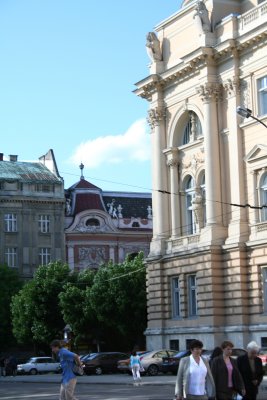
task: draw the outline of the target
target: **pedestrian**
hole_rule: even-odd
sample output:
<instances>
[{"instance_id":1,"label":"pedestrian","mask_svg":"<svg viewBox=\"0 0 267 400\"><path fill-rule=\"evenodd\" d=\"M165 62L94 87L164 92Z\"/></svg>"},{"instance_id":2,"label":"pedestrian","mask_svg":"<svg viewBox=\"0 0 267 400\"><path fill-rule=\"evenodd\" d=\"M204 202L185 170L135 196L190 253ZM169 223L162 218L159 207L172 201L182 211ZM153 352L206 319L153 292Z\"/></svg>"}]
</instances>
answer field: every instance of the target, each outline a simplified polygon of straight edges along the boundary
<instances>
[{"instance_id":1,"label":"pedestrian","mask_svg":"<svg viewBox=\"0 0 267 400\"><path fill-rule=\"evenodd\" d=\"M133 351L130 358L130 365L132 372L133 379L134 381L134 385L139 385L141 382L140 370L142 370L142 366L141 363L140 358L136 351Z\"/></svg>"},{"instance_id":2,"label":"pedestrian","mask_svg":"<svg viewBox=\"0 0 267 400\"><path fill-rule=\"evenodd\" d=\"M17 375L17 363L18 365L17 358L13 355L12 354L9 358L9 363L10 373L13 377Z\"/></svg>"},{"instance_id":3,"label":"pedestrian","mask_svg":"<svg viewBox=\"0 0 267 400\"><path fill-rule=\"evenodd\" d=\"M211 367L211 364L214 358L220 355L222 355L223 352L221 347L220 346L216 346L218 347L215 347L211 354L210 358L209 359L209 363Z\"/></svg>"},{"instance_id":4,"label":"pedestrian","mask_svg":"<svg viewBox=\"0 0 267 400\"><path fill-rule=\"evenodd\" d=\"M175 398L178 400L206 400L215 398L215 387L209 363L201 354L203 346L202 342L198 340L191 340L190 347L191 355L180 359L176 381L175 390Z\"/></svg>"},{"instance_id":5,"label":"pedestrian","mask_svg":"<svg viewBox=\"0 0 267 400\"><path fill-rule=\"evenodd\" d=\"M262 360L258 357L259 349L260 349L256 342L252 341L247 346L247 352L245 355L239 356L237 360L237 364L245 385L246 393L244 397L243 395L243 400L256 400L258 392L258 388L263 378L264 373L262 364Z\"/></svg>"},{"instance_id":6,"label":"pedestrian","mask_svg":"<svg viewBox=\"0 0 267 400\"><path fill-rule=\"evenodd\" d=\"M214 358L211 364L211 369L213 376L215 384L216 390L216 400L232 400L234 396L238 393L243 396L245 395L245 388L242 377L238 369L237 365L236 360L231 357L233 345L233 343L229 341L224 341L221 346L223 354Z\"/></svg>"},{"instance_id":7,"label":"pedestrian","mask_svg":"<svg viewBox=\"0 0 267 400\"><path fill-rule=\"evenodd\" d=\"M59 400L76 400L78 399L74 396L74 392L77 381L77 378L73 371L73 367L75 363L78 365L83 366L78 355L68 350L62 346L60 340L53 340L50 345L51 349L54 354L58 355L60 362L62 370L62 377L60 391L60 395Z\"/></svg>"}]
</instances>

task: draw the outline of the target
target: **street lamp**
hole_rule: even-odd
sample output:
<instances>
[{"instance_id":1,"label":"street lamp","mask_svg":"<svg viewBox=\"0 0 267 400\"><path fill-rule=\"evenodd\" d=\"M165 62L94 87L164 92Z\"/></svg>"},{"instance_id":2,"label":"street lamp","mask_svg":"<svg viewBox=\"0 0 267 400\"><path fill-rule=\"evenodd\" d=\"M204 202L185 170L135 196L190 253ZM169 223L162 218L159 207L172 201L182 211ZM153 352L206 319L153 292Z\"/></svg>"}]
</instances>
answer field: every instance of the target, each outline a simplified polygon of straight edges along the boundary
<instances>
[{"instance_id":1,"label":"street lamp","mask_svg":"<svg viewBox=\"0 0 267 400\"><path fill-rule=\"evenodd\" d=\"M245 118L249 118L250 117L262 124L263 126L267 128L267 125L256 117L252 115L252 110L239 106L238 106L236 110L237 114Z\"/></svg>"}]
</instances>

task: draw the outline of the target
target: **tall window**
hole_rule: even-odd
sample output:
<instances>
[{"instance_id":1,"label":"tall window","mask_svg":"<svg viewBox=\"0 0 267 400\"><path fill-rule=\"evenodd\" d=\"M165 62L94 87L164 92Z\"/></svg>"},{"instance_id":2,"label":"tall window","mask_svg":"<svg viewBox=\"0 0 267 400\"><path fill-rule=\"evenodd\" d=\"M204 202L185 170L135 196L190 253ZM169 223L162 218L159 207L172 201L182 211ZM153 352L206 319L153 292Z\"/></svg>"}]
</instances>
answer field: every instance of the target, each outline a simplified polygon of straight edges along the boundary
<instances>
[{"instance_id":1,"label":"tall window","mask_svg":"<svg viewBox=\"0 0 267 400\"><path fill-rule=\"evenodd\" d=\"M50 249L48 248L40 248L39 251L39 265L45 265L49 264L51 260L51 256Z\"/></svg>"},{"instance_id":2,"label":"tall window","mask_svg":"<svg viewBox=\"0 0 267 400\"><path fill-rule=\"evenodd\" d=\"M17 215L15 214L5 214L4 218L5 224L5 232L17 232Z\"/></svg>"},{"instance_id":3,"label":"tall window","mask_svg":"<svg viewBox=\"0 0 267 400\"><path fill-rule=\"evenodd\" d=\"M199 138L202 134L202 127L199 119L196 113L190 111L188 115L188 121L185 128L183 136L182 144L184 145L194 141Z\"/></svg>"},{"instance_id":4,"label":"tall window","mask_svg":"<svg viewBox=\"0 0 267 400\"><path fill-rule=\"evenodd\" d=\"M38 225L39 229L39 231L43 233L47 233L50 232L50 216L48 215L39 215Z\"/></svg>"},{"instance_id":5,"label":"tall window","mask_svg":"<svg viewBox=\"0 0 267 400\"><path fill-rule=\"evenodd\" d=\"M257 81L258 97L258 113L259 115L263 115L267 114L267 76L261 78Z\"/></svg>"},{"instance_id":6,"label":"tall window","mask_svg":"<svg viewBox=\"0 0 267 400\"><path fill-rule=\"evenodd\" d=\"M187 234L192 234L196 233L196 227L192 205L192 199L194 198L195 194L195 185L194 181L192 177L189 177L186 183L185 187L185 191L186 211L186 225L187 229L186 230Z\"/></svg>"},{"instance_id":7,"label":"tall window","mask_svg":"<svg viewBox=\"0 0 267 400\"><path fill-rule=\"evenodd\" d=\"M260 190L260 205L262 206L266 205L266 208L263 208L261 211L261 219L262 221L266 221L267 219L267 174L265 174L262 179L261 181Z\"/></svg>"},{"instance_id":8,"label":"tall window","mask_svg":"<svg viewBox=\"0 0 267 400\"><path fill-rule=\"evenodd\" d=\"M263 312L266 313L267 313L267 267L263 267L265 268L262 268L262 280L263 294L262 292L263 297L262 301L263 305Z\"/></svg>"},{"instance_id":9,"label":"tall window","mask_svg":"<svg viewBox=\"0 0 267 400\"><path fill-rule=\"evenodd\" d=\"M5 251L5 260L6 264L10 267L16 267L18 266L17 261L17 248L13 247L7 247Z\"/></svg>"},{"instance_id":10,"label":"tall window","mask_svg":"<svg viewBox=\"0 0 267 400\"><path fill-rule=\"evenodd\" d=\"M188 304L189 316L197 316L197 286L196 275L189 275L188 278Z\"/></svg>"},{"instance_id":11,"label":"tall window","mask_svg":"<svg viewBox=\"0 0 267 400\"><path fill-rule=\"evenodd\" d=\"M173 318L181 317L180 316L180 284L179 279L180 278L176 277L172 279L172 314Z\"/></svg>"}]
</instances>

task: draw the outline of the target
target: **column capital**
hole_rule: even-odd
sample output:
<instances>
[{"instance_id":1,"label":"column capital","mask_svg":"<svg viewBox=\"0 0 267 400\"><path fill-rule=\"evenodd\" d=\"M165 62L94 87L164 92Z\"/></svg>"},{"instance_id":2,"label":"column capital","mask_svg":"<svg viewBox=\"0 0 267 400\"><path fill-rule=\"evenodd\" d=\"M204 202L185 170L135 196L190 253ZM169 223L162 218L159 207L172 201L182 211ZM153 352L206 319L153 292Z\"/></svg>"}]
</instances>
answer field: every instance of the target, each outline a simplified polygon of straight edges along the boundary
<instances>
[{"instance_id":1,"label":"column capital","mask_svg":"<svg viewBox=\"0 0 267 400\"><path fill-rule=\"evenodd\" d=\"M177 167L178 165L178 148L174 147L170 148L163 150L164 155L165 153L166 158L166 162L169 167Z\"/></svg>"},{"instance_id":2,"label":"column capital","mask_svg":"<svg viewBox=\"0 0 267 400\"><path fill-rule=\"evenodd\" d=\"M165 108L161 107L156 107L148 110L147 122L148 122L151 128L151 130L154 130L155 126L157 126L161 123L160 122L164 120L166 116L166 112Z\"/></svg>"},{"instance_id":3,"label":"column capital","mask_svg":"<svg viewBox=\"0 0 267 400\"><path fill-rule=\"evenodd\" d=\"M196 88L196 92L200 95L201 99L204 103L209 103L213 101L217 101L221 98L222 92L222 85L218 83L210 83L208 82L204 84L199 86Z\"/></svg>"},{"instance_id":4,"label":"column capital","mask_svg":"<svg viewBox=\"0 0 267 400\"><path fill-rule=\"evenodd\" d=\"M223 82L223 87L227 93L228 96L230 97L234 95L240 94L241 90L241 82L239 78L237 77L233 77L235 78L230 78L226 80L228 81Z\"/></svg>"}]
</instances>

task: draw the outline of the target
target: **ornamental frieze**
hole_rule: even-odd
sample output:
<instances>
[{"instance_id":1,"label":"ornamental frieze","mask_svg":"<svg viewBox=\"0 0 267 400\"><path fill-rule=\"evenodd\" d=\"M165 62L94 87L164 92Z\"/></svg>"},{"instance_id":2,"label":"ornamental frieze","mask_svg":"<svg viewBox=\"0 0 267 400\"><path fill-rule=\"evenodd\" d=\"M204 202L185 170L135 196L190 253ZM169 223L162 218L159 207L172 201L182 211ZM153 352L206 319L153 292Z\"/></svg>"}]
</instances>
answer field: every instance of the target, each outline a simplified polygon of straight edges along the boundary
<instances>
[{"instance_id":1,"label":"ornamental frieze","mask_svg":"<svg viewBox=\"0 0 267 400\"><path fill-rule=\"evenodd\" d=\"M205 148L201 148L199 152L195 154L191 155L188 155L183 159L182 164L183 169L191 169L196 171L200 165L201 165L205 162L204 149Z\"/></svg>"}]
</instances>

